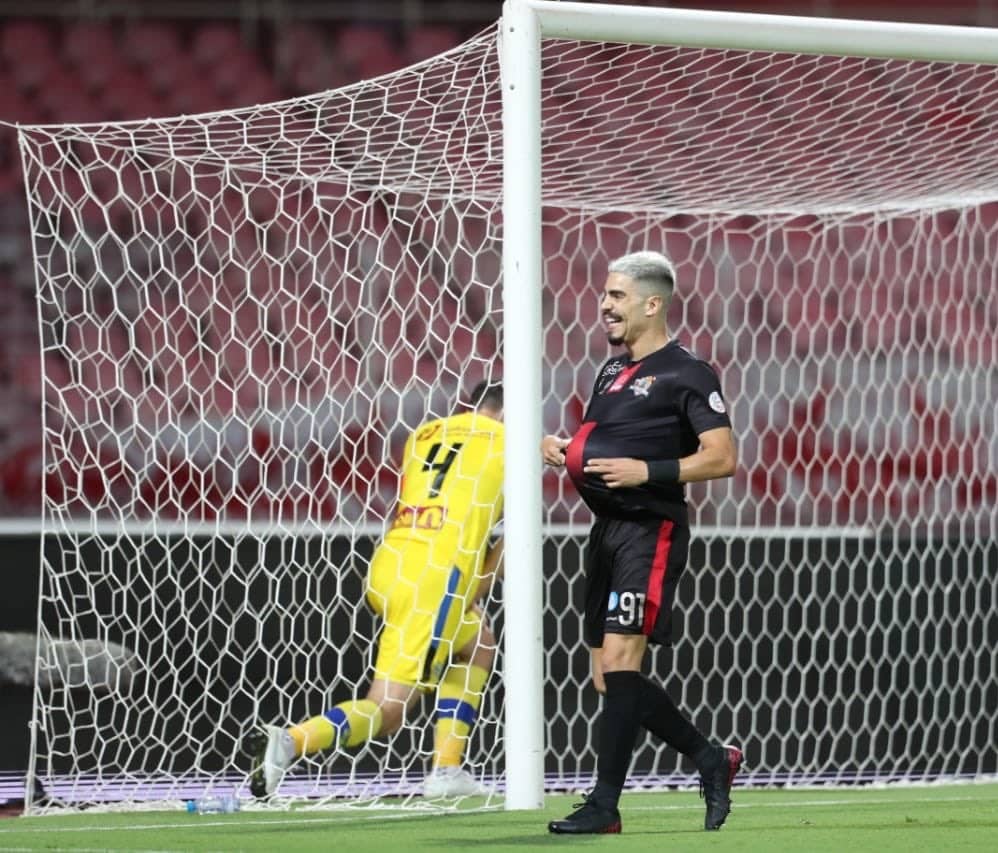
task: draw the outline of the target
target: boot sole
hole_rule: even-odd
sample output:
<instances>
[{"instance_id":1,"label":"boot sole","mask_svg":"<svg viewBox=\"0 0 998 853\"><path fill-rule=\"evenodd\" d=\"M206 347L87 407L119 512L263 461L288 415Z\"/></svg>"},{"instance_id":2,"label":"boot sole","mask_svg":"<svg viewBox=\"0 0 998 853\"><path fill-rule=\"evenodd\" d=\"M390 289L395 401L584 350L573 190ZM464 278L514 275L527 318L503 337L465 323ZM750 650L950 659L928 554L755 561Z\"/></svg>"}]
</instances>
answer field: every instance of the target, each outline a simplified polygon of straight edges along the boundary
<instances>
[{"instance_id":1,"label":"boot sole","mask_svg":"<svg viewBox=\"0 0 998 853\"><path fill-rule=\"evenodd\" d=\"M558 826L555 822L549 823L548 828L550 833L555 834L578 835L601 834L620 834L622 831L622 822L618 821L604 828L591 830L585 829L570 828L562 826Z\"/></svg>"}]
</instances>

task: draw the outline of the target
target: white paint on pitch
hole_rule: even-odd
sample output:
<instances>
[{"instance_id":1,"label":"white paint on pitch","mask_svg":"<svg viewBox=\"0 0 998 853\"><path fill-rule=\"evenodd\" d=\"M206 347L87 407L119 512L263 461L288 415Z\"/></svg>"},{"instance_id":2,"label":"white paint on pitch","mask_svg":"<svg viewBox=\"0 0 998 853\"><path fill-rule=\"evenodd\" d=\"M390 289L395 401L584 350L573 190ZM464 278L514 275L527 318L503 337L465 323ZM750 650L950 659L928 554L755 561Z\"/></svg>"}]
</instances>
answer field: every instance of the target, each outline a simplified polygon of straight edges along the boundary
<instances>
[{"instance_id":1,"label":"white paint on pitch","mask_svg":"<svg viewBox=\"0 0 998 853\"><path fill-rule=\"evenodd\" d=\"M8 833L66 833L126 831L156 831L213 826L275 826L328 825L366 821L405 820L419 815L411 812L379 811L375 814L363 815L353 812L324 816L286 816L269 818L262 814L254 814L251 820L217 820L201 818L165 823L142 825L104 826L92 824L76 827L19 827L8 830L0 829L0 839ZM826 807L885 805L900 802L907 804L930 804L970 802L980 800L994 801L994 791L980 791L978 795L938 796L900 799L882 795L890 792L881 788L873 798L859 795L852 797L818 797L806 800L789 800L779 795L770 800L738 800L737 807L740 812L755 809L779 808L784 809ZM671 805L629 803L625 805L626 811L703 811L703 804L697 802ZM625 797L641 794L625 792ZM935 783L924 787L941 787ZM958 783L972 786L978 783ZM656 792L655 796L663 796L662 792ZM908 791L912 786L904 786Z\"/></svg>"}]
</instances>

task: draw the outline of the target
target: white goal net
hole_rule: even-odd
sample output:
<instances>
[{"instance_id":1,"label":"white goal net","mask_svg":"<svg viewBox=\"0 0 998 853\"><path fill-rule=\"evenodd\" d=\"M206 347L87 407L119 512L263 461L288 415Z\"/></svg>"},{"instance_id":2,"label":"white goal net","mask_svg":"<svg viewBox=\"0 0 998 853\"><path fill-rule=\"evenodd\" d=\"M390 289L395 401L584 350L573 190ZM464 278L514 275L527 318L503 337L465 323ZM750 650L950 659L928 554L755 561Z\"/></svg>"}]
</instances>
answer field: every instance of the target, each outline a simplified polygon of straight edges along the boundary
<instances>
[{"instance_id":1,"label":"white goal net","mask_svg":"<svg viewBox=\"0 0 998 853\"><path fill-rule=\"evenodd\" d=\"M31 771L62 804L135 804L245 788L241 737L258 722L289 724L326 709L366 685L377 627L362 598L367 559L393 508L402 441L425 418L447 414L479 379L502 377L502 341L531 319L502 314L502 114L495 30L451 52L390 76L305 98L224 113L113 124L20 128L34 246L43 357L45 476L40 647L63 650L40 658ZM543 40L544 431L573 432L607 347L596 312L607 261L631 249L662 249L675 261L679 283L670 321L673 334L719 368L742 454L735 480L690 490L695 543L679 607L683 614L674 653L652 659L673 695L717 738L739 738L758 783L927 779L996 773L998 582L998 375L994 259L998 253L998 71L989 66ZM586 785L596 764L590 726L596 712L574 599L588 514L564 477L545 473L545 768L549 788ZM299 765L283 790L293 798L414 803L430 757L431 701L395 736ZM467 751L467 765L500 803L505 763L501 653ZM635 756L635 778L650 784L686 784L691 768L650 740ZM101 667L69 665L64 648L101 642ZM504 613L493 600L486 609L500 638ZM507 395L517 394L517 376L504 376Z\"/></svg>"}]
</instances>

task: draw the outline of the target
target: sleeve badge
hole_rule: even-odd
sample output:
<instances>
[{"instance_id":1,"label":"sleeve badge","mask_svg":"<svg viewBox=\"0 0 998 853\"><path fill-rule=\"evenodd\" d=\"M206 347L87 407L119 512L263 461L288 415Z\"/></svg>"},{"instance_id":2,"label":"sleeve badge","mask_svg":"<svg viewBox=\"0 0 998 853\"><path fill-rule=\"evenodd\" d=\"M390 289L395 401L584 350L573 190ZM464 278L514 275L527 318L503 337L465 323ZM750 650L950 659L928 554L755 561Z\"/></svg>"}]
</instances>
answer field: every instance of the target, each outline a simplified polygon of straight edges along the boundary
<instances>
[{"instance_id":1,"label":"sleeve badge","mask_svg":"<svg viewBox=\"0 0 998 853\"><path fill-rule=\"evenodd\" d=\"M716 391L710 393L708 400L708 404L712 410L720 414L726 414L726 407L720 394Z\"/></svg>"}]
</instances>

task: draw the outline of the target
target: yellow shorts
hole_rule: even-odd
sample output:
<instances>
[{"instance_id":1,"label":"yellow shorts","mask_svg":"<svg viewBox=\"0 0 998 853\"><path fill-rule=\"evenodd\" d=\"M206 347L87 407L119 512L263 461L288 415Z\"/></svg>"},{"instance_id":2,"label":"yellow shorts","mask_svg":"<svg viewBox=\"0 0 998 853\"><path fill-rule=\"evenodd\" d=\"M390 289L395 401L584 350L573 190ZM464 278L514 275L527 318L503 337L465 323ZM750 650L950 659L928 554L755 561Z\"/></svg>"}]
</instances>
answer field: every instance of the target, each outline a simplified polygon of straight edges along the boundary
<instances>
[{"instance_id":1,"label":"yellow shorts","mask_svg":"<svg viewBox=\"0 0 998 853\"><path fill-rule=\"evenodd\" d=\"M384 624L379 638L374 677L426 689L435 688L455 653L477 637L482 618L474 609L470 610L470 581L474 575L474 560L466 559L450 567L431 563L429 546L419 543L410 543L400 546L384 542L375 551L369 568L367 598L373 609L382 617Z\"/></svg>"}]
</instances>

